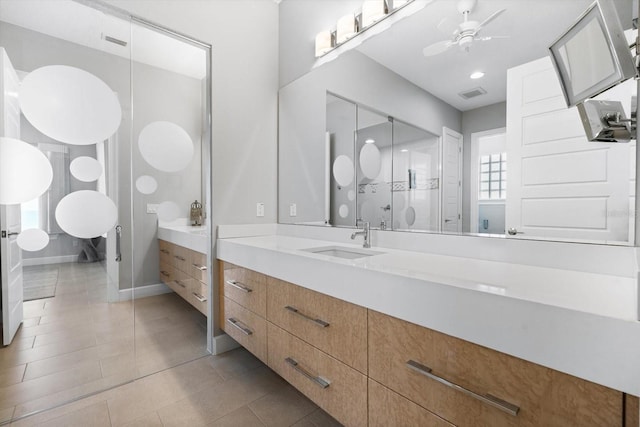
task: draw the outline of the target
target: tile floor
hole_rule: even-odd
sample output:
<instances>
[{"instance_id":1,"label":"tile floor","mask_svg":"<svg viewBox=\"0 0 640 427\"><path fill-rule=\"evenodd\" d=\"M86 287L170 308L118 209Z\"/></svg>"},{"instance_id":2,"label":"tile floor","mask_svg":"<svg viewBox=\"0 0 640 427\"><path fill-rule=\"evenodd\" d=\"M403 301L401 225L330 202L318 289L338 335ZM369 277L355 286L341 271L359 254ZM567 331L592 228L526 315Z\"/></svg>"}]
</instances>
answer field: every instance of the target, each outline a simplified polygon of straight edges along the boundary
<instances>
[{"instance_id":1,"label":"tile floor","mask_svg":"<svg viewBox=\"0 0 640 427\"><path fill-rule=\"evenodd\" d=\"M246 350L239 349L217 356L206 355L206 319L177 295L169 294L123 302L107 303L107 278L102 264L59 264L55 297L25 302L25 320L12 345L0 349L0 424L11 422L16 426L230 426L244 427L261 426L331 427L340 425Z\"/></svg>"}]
</instances>

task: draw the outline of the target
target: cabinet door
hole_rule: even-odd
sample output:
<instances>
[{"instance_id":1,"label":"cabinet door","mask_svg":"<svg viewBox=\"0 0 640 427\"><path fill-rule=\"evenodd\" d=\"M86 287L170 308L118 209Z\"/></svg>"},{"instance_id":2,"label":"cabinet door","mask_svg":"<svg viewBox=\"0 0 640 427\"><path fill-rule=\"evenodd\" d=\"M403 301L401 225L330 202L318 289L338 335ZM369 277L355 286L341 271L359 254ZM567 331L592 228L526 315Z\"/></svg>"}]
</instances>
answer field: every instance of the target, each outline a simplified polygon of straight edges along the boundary
<instances>
[{"instance_id":1,"label":"cabinet door","mask_svg":"<svg viewBox=\"0 0 640 427\"><path fill-rule=\"evenodd\" d=\"M228 298L224 298L221 307L221 314L223 321L221 325L222 329L244 347L265 363L267 363L267 335L266 320L236 303Z\"/></svg>"},{"instance_id":2,"label":"cabinet door","mask_svg":"<svg viewBox=\"0 0 640 427\"><path fill-rule=\"evenodd\" d=\"M276 372L337 420L346 426L367 426L367 380L366 376L269 322L267 322L268 332L268 365Z\"/></svg>"},{"instance_id":3,"label":"cabinet door","mask_svg":"<svg viewBox=\"0 0 640 427\"><path fill-rule=\"evenodd\" d=\"M267 283L268 288L267 299L267 316L268 320L361 372L366 373L367 369L366 343L367 339L367 313L365 308L343 301L279 280L268 277Z\"/></svg>"},{"instance_id":4,"label":"cabinet door","mask_svg":"<svg viewBox=\"0 0 640 427\"><path fill-rule=\"evenodd\" d=\"M394 318L369 310L369 376L423 407L458 426L536 426L555 427L578 426L585 427L622 426L623 393L556 371ZM518 407L517 413L509 413L508 408Z\"/></svg>"},{"instance_id":5,"label":"cabinet door","mask_svg":"<svg viewBox=\"0 0 640 427\"><path fill-rule=\"evenodd\" d=\"M262 274L240 267L227 263L222 263L224 273L222 286L224 295L257 314L266 318L266 276Z\"/></svg>"}]
</instances>

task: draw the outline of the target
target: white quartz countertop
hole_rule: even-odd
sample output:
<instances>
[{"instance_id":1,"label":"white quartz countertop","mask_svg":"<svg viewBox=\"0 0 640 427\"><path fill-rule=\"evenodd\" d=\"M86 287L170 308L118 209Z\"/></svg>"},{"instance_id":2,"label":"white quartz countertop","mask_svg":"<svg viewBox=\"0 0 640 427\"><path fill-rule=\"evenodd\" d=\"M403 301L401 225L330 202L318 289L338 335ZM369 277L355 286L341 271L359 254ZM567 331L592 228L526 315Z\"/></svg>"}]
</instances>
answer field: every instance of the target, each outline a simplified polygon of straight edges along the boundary
<instances>
[{"instance_id":1,"label":"white quartz countertop","mask_svg":"<svg viewBox=\"0 0 640 427\"><path fill-rule=\"evenodd\" d=\"M329 295L427 327L619 390L640 396L640 323L636 321L638 300L636 279L626 277L384 248L371 248L377 255L354 259L346 259L309 252L303 249L337 246L359 250L362 246L281 235L218 239L217 258Z\"/></svg>"},{"instance_id":2,"label":"white quartz countertop","mask_svg":"<svg viewBox=\"0 0 640 427\"><path fill-rule=\"evenodd\" d=\"M158 238L201 253L208 253L208 227L204 226L172 225L160 225L158 228Z\"/></svg>"}]
</instances>

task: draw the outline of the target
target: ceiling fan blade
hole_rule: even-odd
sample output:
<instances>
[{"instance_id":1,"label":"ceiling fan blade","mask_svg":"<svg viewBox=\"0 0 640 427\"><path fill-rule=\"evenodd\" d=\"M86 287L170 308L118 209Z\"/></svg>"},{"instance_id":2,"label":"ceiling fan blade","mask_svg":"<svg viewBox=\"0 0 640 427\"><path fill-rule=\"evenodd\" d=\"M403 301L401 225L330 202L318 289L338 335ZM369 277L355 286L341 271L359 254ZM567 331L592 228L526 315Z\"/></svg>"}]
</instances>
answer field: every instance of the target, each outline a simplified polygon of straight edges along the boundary
<instances>
[{"instance_id":1,"label":"ceiling fan blade","mask_svg":"<svg viewBox=\"0 0 640 427\"><path fill-rule=\"evenodd\" d=\"M458 24L453 21L450 19L445 17L438 22L437 29L441 32L449 36L454 33L458 30Z\"/></svg>"},{"instance_id":2,"label":"ceiling fan blade","mask_svg":"<svg viewBox=\"0 0 640 427\"><path fill-rule=\"evenodd\" d=\"M423 49L423 56L431 56L439 54L447 50L451 46L456 43L449 40L437 42L428 46Z\"/></svg>"},{"instance_id":3,"label":"ceiling fan blade","mask_svg":"<svg viewBox=\"0 0 640 427\"><path fill-rule=\"evenodd\" d=\"M502 9L497 11L490 16L482 22L475 28L475 32L477 33L478 32L488 24L504 12L506 11L506 9Z\"/></svg>"}]
</instances>

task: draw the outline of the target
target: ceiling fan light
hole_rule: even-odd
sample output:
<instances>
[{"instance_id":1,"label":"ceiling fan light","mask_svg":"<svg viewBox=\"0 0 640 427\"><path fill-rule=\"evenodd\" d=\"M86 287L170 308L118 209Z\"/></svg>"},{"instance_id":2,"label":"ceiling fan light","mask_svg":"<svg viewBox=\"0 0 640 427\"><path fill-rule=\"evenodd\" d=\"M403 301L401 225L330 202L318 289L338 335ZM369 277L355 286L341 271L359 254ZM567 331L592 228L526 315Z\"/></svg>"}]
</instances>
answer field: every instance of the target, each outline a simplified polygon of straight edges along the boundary
<instances>
[{"instance_id":1,"label":"ceiling fan light","mask_svg":"<svg viewBox=\"0 0 640 427\"><path fill-rule=\"evenodd\" d=\"M470 76L471 79L478 79L482 78L485 74L484 72L480 71L475 71L477 72L473 72Z\"/></svg>"}]
</instances>

